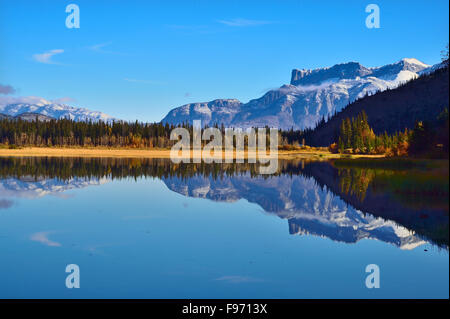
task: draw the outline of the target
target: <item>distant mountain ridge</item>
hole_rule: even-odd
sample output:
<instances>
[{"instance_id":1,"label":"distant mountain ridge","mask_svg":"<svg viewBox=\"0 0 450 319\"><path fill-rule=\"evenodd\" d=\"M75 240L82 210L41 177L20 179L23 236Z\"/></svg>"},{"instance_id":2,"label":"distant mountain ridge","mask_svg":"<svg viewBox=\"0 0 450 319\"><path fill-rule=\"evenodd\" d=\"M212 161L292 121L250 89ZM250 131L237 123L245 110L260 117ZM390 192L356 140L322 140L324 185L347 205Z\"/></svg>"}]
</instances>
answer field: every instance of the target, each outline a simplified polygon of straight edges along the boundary
<instances>
[{"instance_id":1,"label":"distant mountain ridge","mask_svg":"<svg viewBox=\"0 0 450 319\"><path fill-rule=\"evenodd\" d=\"M368 68L357 62L351 62L340 64L327 68L322 68L311 70L292 70L290 83L268 92L260 98L243 103L235 99L220 99L209 102L187 104L173 109L162 119L163 123L175 124L201 119L203 125L222 124L233 127L262 127L267 126L285 129L303 129L313 127L321 118L330 116L341 110L350 103L364 96L394 88L431 70L436 67L425 64L413 58L405 58L395 63L373 68Z\"/></svg>"},{"instance_id":2,"label":"distant mountain ridge","mask_svg":"<svg viewBox=\"0 0 450 319\"><path fill-rule=\"evenodd\" d=\"M76 121L99 121L110 122L116 119L102 112L89 110L85 108L80 108L71 106L64 104L54 103L45 99L41 99L35 103L17 103L0 106L0 118L7 116L16 117L22 117L27 120L29 117L24 118L26 114L43 115L42 119L60 119L67 118Z\"/></svg>"},{"instance_id":3,"label":"distant mountain ridge","mask_svg":"<svg viewBox=\"0 0 450 319\"><path fill-rule=\"evenodd\" d=\"M193 115L196 120L201 120L203 124L212 124L211 122L212 114L214 114L214 118L221 123L229 123L233 118L241 109L242 103L236 99L219 99L209 102L187 104L175 109L171 110L166 117L177 119L177 124L187 122L192 123Z\"/></svg>"},{"instance_id":4,"label":"distant mountain ridge","mask_svg":"<svg viewBox=\"0 0 450 319\"><path fill-rule=\"evenodd\" d=\"M341 110L349 104L365 96L395 88L402 84L423 74L432 72L442 66L438 65L431 66L412 58L406 58L397 62L379 67L366 67L357 62L351 62L339 64L330 67L311 70L292 70L290 83L269 91L259 98L251 100L247 103L243 103L236 99L217 99L209 102L191 103L172 109L160 122L178 125L187 122L192 124L192 120L201 120L203 125L223 124L228 127L275 127L283 129L302 129L314 127L322 118L326 118ZM0 105L0 119L8 117L20 117L26 120L34 120L36 115L42 120L69 118L75 121L99 121L110 122L119 120L104 113L53 102L39 98L31 102Z\"/></svg>"},{"instance_id":5,"label":"distant mountain ridge","mask_svg":"<svg viewBox=\"0 0 450 319\"><path fill-rule=\"evenodd\" d=\"M24 112L26 113L22 113L15 116L12 116L5 114L0 113L0 120L3 119L19 119L27 121L35 121L37 118L38 120L39 121L49 121L55 118L37 113L29 112Z\"/></svg>"}]
</instances>

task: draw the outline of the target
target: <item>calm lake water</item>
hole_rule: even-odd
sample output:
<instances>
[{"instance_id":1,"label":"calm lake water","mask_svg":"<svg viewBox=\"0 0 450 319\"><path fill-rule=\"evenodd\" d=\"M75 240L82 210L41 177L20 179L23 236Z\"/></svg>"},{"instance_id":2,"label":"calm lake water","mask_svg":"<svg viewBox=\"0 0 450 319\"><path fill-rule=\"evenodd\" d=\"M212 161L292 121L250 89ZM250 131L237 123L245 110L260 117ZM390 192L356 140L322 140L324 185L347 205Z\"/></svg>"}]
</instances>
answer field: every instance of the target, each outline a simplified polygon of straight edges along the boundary
<instances>
[{"instance_id":1,"label":"calm lake water","mask_svg":"<svg viewBox=\"0 0 450 319\"><path fill-rule=\"evenodd\" d=\"M257 167L249 164L189 164L175 165L166 160L110 159L0 158L0 298L449 298L448 170L444 174L438 169L372 169L332 164L325 162L280 161L278 173L270 176L258 174ZM67 264L77 264L80 268L80 289L68 289L65 285ZM380 288L368 289L364 283L368 274L364 270L371 263L380 267Z\"/></svg>"}]
</instances>

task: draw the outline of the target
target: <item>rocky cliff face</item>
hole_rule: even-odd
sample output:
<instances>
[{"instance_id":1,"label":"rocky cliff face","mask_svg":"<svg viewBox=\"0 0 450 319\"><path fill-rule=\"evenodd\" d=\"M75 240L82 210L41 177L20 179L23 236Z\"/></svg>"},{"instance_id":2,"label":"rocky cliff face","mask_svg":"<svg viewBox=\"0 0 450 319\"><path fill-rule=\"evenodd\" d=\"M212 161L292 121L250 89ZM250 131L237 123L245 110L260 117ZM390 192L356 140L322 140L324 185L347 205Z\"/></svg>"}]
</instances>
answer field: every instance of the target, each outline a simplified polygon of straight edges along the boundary
<instances>
[{"instance_id":1,"label":"rocky cliff face","mask_svg":"<svg viewBox=\"0 0 450 319\"><path fill-rule=\"evenodd\" d=\"M369 69L356 62L348 62L350 63L339 64L329 68L323 68L312 70L299 70L295 69L292 71L292 75L290 85L304 85L319 84L325 79L354 79L358 77L363 77L372 73L371 69Z\"/></svg>"},{"instance_id":2,"label":"rocky cliff face","mask_svg":"<svg viewBox=\"0 0 450 319\"><path fill-rule=\"evenodd\" d=\"M325 79L354 79L372 76L373 77L385 78L391 76L397 76L401 71L406 71L418 74L425 69L431 67L415 59L404 58L396 63L374 68L367 68L357 62L350 62L342 64L338 64L329 68L323 68L312 70L300 70L294 69L292 72L291 85L303 85L320 84Z\"/></svg>"},{"instance_id":3,"label":"rocky cliff face","mask_svg":"<svg viewBox=\"0 0 450 319\"><path fill-rule=\"evenodd\" d=\"M184 105L170 111L163 121L164 123L175 124L180 124L185 122L192 123L193 120L201 120L203 125L212 125L216 123L222 123L225 125L229 125L236 114L240 112L242 103L238 100L234 99L218 99L210 102L194 103Z\"/></svg>"}]
</instances>

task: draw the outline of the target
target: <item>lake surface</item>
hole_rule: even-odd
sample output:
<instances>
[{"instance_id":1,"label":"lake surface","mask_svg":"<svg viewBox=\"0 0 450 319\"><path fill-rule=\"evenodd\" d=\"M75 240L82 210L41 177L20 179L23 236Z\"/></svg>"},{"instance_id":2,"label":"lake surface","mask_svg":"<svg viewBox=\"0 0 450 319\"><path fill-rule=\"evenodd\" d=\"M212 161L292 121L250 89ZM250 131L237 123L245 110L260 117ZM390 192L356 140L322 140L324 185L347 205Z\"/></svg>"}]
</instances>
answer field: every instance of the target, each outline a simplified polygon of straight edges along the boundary
<instances>
[{"instance_id":1,"label":"lake surface","mask_svg":"<svg viewBox=\"0 0 450 319\"><path fill-rule=\"evenodd\" d=\"M258 175L257 167L251 164L173 164L168 160L110 159L0 158L0 298L449 298L448 170L444 173L438 169L408 169L355 167L321 162L281 161L276 175ZM67 264L77 264L80 269L80 289L68 289L65 284ZM365 282L368 275L365 271L368 264L377 264L380 270L380 288L367 289Z\"/></svg>"}]
</instances>

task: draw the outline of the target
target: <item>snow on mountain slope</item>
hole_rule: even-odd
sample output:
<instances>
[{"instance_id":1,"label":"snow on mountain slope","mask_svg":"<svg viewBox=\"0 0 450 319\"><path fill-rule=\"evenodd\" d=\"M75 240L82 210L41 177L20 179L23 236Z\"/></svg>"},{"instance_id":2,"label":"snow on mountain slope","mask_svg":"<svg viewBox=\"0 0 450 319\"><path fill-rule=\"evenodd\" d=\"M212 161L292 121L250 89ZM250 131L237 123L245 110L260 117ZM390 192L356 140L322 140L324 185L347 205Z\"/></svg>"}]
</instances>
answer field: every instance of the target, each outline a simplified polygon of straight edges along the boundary
<instances>
[{"instance_id":1,"label":"snow on mountain slope","mask_svg":"<svg viewBox=\"0 0 450 319\"><path fill-rule=\"evenodd\" d=\"M396 87L400 84L415 78L433 67L412 58L405 58L395 63L379 67L367 68L356 62L352 62L336 65L332 67L312 70L293 70L290 84L282 86L278 89L269 91L260 98L252 100L243 105L238 100L217 100L206 103L197 103L185 105L170 111L162 121L174 124L201 119L203 124L222 123L227 126L240 127L256 127L267 126L288 129L302 129L314 126L322 117L326 117L340 110L353 101L366 95ZM222 101L235 101L230 106ZM197 110L194 105L202 105Z\"/></svg>"},{"instance_id":2,"label":"snow on mountain slope","mask_svg":"<svg viewBox=\"0 0 450 319\"><path fill-rule=\"evenodd\" d=\"M306 234L328 238L335 241L354 243L364 239L373 239L392 244L403 249L412 249L427 243L411 231L391 221L363 213L349 205L336 195L326 189L319 186L314 179L301 176L280 175L275 178L252 177L249 173L236 176L228 176L217 179L212 176L197 176L187 179L180 177L161 177L169 189L188 197L208 199L221 202L233 202L243 199L260 206L265 212L273 214L288 221L290 234L306 235Z\"/></svg>"},{"instance_id":3,"label":"snow on mountain slope","mask_svg":"<svg viewBox=\"0 0 450 319\"><path fill-rule=\"evenodd\" d=\"M55 195L62 194L66 191L73 189L78 189L90 186L104 184L108 182L108 178L96 178L86 179L88 178L75 177L65 181L55 178L41 178L37 179L33 177L25 178L27 177L16 178L10 177L12 178L0 179L0 200L3 196L8 199L16 197L17 198L38 198L49 195Z\"/></svg>"},{"instance_id":4,"label":"snow on mountain slope","mask_svg":"<svg viewBox=\"0 0 450 319\"><path fill-rule=\"evenodd\" d=\"M432 73L438 69L440 69L448 66L448 60L440 63L438 63L422 70L419 72L418 73L419 75Z\"/></svg>"},{"instance_id":5,"label":"snow on mountain slope","mask_svg":"<svg viewBox=\"0 0 450 319\"><path fill-rule=\"evenodd\" d=\"M77 121L97 121L101 120L105 122L115 120L114 118L104 113L96 111L92 111L84 108L79 108L63 104L53 103L44 99L40 99L32 103L17 103L4 105L0 105L0 113L15 117L25 113L32 113L39 114L58 119L67 118Z\"/></svg>"},{"instance_id":6,"label":"snow on mountain slope","mask_svg":"<svg viewBox=\"0 0 450 319\"><path fill-rule=\"evenodd\" d=\"M224 123L224 125L228 125L234 117L240 110L242 103L235 99L218 99L210 102L187 104L172 110L169 113L166 117L167 119L164 123L179 124L185 122L192 122L192 120L201 120L203 125L218 123Z\"/></svg>"}]
</instances>

